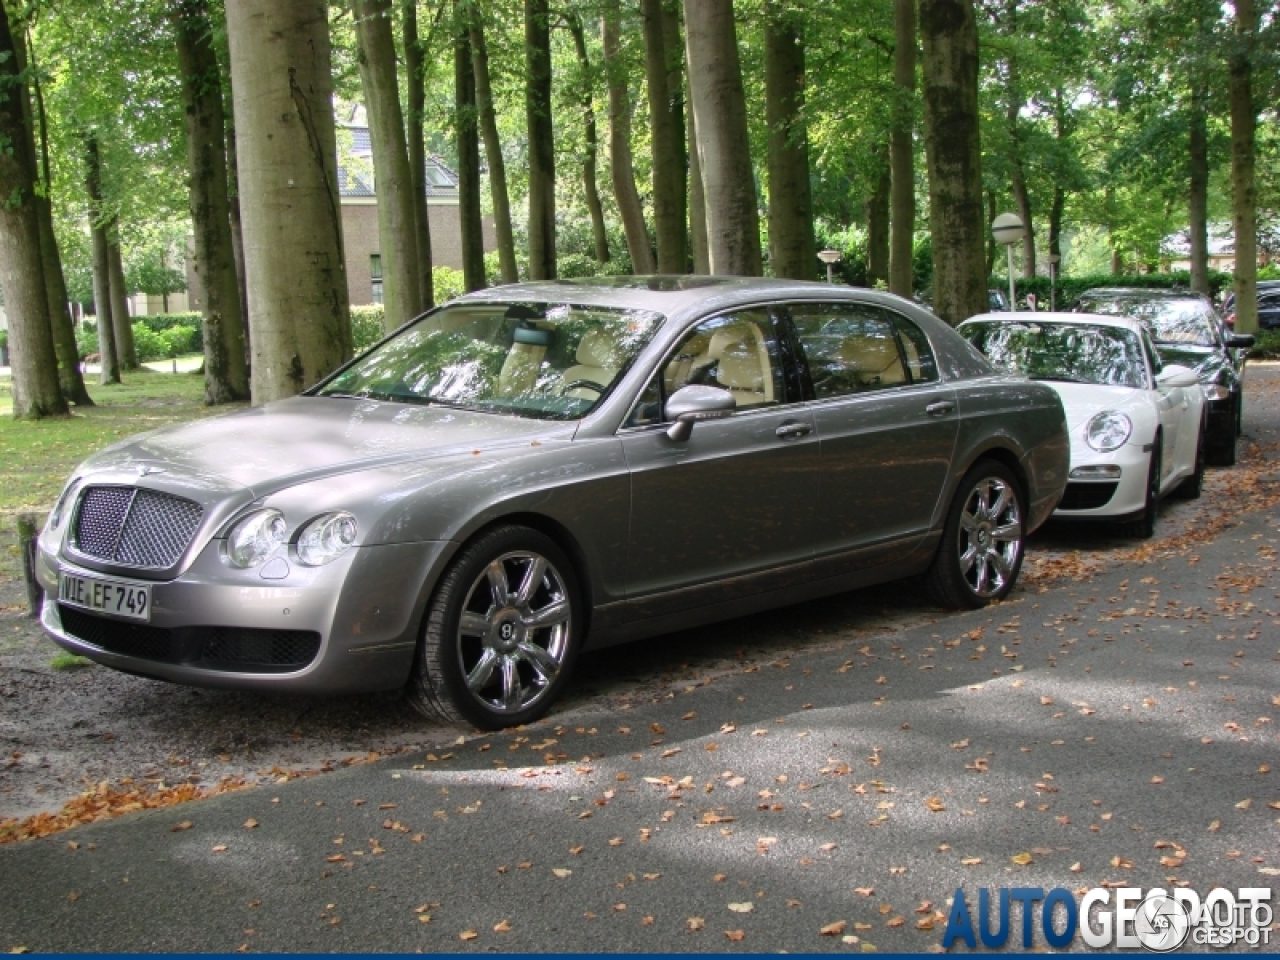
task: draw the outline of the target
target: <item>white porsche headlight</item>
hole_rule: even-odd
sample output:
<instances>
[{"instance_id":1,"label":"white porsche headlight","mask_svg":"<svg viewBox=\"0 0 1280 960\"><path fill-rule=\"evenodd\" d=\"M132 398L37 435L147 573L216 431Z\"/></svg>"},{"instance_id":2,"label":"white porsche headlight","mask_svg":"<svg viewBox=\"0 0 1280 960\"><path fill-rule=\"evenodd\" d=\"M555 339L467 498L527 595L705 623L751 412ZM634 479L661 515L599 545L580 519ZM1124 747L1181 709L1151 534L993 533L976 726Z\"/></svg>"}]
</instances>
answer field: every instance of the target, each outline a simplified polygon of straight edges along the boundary
<instances>
[{"instance_id":1,"label":"white porsche headlight","mask_svg":"<svg viewBox=\"0 0 1280 960\"><path fill-rule=\"evenodd\" d=\"M1116 450L1128 440L1132 432L1132 422L1125 414L1114 411L1105 411L1094 416L1089 422L1085 431L1085 439L1090 447L1100 452L1108 452Z\"/></svg>"},{"instance_id":2,"label":"white porsche headlight","mask_svg":"<svg viewBox=\"0 0 1280 960\"><path fill-rule=\"evenodd\" d=\"M252 568L264 563L287 538L287 527L283 515L276 509L263 509L249 515L238 522L229 533L226 542L226 557L232 565L241 568Z\"/></svg>"},{"instance_id":3,"label":"white porsche headlight","mask_svg":"<svg viewBox=\"0 0 1280 960\"><path fill-rule=\"evenodd\" d=\"M323 515L314 519L303 527L297 539L296 550L299 561L309 566L319 566L335 560L352 546L357 536L357 522L350 513L338 512Z\"/></svg>"}]
</instances>

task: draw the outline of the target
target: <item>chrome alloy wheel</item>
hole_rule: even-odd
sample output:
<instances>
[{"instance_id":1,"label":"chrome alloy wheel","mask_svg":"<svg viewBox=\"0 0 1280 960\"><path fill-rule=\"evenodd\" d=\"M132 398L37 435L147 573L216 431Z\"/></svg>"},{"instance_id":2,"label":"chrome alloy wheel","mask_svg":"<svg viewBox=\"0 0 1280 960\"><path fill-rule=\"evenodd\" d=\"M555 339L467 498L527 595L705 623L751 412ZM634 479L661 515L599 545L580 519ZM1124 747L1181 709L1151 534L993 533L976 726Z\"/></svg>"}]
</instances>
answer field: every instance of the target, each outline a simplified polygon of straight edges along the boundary
<instances>
[{"instance_id":1,"label":"chrome alloy wheel","mask_svg":"<svg viewBox=\"0 0 1280 960\"><path fill-rule=\"evenodd\" d=\"M564 578L545 557L528 551L502 555L487 565L470 589L460 619L457 638L458 657L469 693L487 709L500 714L515 714L533 705L545 694L561 671L569 648L572 609Z\"/></svg>"},{"instance_id":2,"label":"chrome alloy wheel","mask_svg":"<svg viewBox=\"0 0 1280 960\"><path fill-rule=\"evenodd\" d=\"M961 575L974 595L983 599L997 596L1005 587L1016 568L1022 546L1022 520L1016 492L1009 483L998 477L987 477L977 483L967 497L961 512L958 545Z\"/></svg>"}]
</instances>

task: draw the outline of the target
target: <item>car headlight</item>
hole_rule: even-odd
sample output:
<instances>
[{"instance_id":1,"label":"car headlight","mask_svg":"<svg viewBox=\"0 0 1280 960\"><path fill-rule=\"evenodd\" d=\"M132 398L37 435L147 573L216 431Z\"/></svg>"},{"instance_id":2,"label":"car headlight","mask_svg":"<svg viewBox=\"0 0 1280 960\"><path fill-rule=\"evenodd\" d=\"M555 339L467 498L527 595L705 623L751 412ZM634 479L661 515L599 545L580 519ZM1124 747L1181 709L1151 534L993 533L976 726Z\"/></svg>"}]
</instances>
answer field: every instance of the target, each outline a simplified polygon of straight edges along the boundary
<instances>
[{"instance_id":1,"label":"car headlight","mask_svg":"<svg viewBox=\"0 0 1280 960\"><path fill-rule=\"evenodd\" d=\"M1094 416L1086 426L1085 439L1090 447L1100 452L1110 452L1122 446L1130 437L1132 430L1131 420L1125 414L1113 411L1105 411Z\"/></svg>"},{"instance_id":2,"label":"car headlight","mask_svg":"<svg viewBox=\"0 0 1280 960\"><path fill-rule=\"evenodd\" d=\"M47 523L48 529L52 531L58 529L73 498L73 494L78 486L78 479L73 479L64 489L49 516Z\"/></svg>"},{"instance_id":3,"label":"car headlight","mask_svg":"<svg viewBox=\"0 0 1280 960\"><path fill-rule=\"evenodd\" d=\"M276 509L264 509L255 512L240 520L229 532L226 543L226 557L232 565L241 568L253 568L265 562L287 538L287 527L283 515Z\"/></svg>"},{"instance_id":4,"label":"car headlight","mask_svg":"<svg viewBox=\"0 0 1280 960\"><path fill-rule=\"evenodd\" d=\"M1224 400L1229 398L1231 393L1229 388L1221 385L1213 384L1206 384L1201 386L1207 400Z\"/></svg>"},{"instance_id":5,"label":"car headlight","mask_svg":"<svg viewBox=\"0 0 1280 960\"><path fill-rule=\"evenodd\" d=\"M296 550L299 561L308 566L319 566L335 560L352 546L357 536L357 522L350 513L338 512L323 515L312 520L301 529L296 544Z\"/></svg>"}]
</instances>

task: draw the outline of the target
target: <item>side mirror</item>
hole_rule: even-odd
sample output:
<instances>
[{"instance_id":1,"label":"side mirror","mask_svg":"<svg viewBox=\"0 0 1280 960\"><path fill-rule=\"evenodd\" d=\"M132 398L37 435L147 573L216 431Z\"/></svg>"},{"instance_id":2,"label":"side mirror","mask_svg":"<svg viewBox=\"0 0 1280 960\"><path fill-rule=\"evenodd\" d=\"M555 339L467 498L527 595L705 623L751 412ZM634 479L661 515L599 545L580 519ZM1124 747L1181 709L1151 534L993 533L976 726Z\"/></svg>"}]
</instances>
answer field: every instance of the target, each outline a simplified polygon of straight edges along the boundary
<instances>
[{"instance_id":1,"label":"side mirror","mask_svg":"<svg viewBox=\"0 0 1280 960\"><path fill-rule=\"evenodd\" d=\"M1255 343L1255 336L1248 334L1232 334L1226 337L1226 347L1233 349L1245 349L1253 347Z\"/></svg>"},{"instance_id":2,"label":"side mirror","mask_svg":"<svg viewBox=\"0 0 1280 960\"><path fill-rule=\"evenodd\" d=\"M694 422L729 417L736 407L736 400L730 392L720 388L702 385L689 385L679 389L668 399L665 409L665 416L673 422L667 432L668 437L674 441L683 442L689 440Z\"/></svg>"},{"instance_id":3,"label":"side mirror","mask_svg":"<svg viewBox=\"0 0 1280 960\"><path fill-rule=\"evenodd\" d=\"M1194 371L1182 365L1172 364L1165 367L1156 379L1158 385L1168 388L1190 388L1198 385L1199 381L1198 377Z\"/></svg>"}]
</instances>

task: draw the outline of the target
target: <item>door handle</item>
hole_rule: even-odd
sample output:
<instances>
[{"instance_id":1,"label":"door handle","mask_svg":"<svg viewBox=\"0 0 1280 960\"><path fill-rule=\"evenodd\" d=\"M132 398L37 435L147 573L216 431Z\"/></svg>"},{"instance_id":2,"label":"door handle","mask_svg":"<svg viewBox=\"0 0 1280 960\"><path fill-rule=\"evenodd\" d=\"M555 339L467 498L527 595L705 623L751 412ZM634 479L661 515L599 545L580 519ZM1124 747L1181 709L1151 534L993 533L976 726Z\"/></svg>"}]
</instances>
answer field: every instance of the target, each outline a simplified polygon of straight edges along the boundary
<instances>
[{"instance_id":1,"label":"door handle","mask_svg":"<svg viewBox=\"0 0 1280 960\"><path fill-rule=\"evenodd\" d=\"M776 436L782 439L789 439L801 437L807 435L812 432L812 427L807 423L791 421L784 423L777 428L775 432Z\"/></svg>"},{"instance_id":2,"label":"door handle","mask_svg":"<svg viewBox=\"0 0 1280 960\"><path fill-rule=\"evenodd\" d=\"M925 411L929 416L942 416L951 412L956 408L954 402L947 400L942 400L930 404L926 406Z\"/></svg>"}]
</instances>

